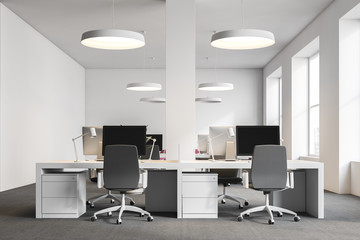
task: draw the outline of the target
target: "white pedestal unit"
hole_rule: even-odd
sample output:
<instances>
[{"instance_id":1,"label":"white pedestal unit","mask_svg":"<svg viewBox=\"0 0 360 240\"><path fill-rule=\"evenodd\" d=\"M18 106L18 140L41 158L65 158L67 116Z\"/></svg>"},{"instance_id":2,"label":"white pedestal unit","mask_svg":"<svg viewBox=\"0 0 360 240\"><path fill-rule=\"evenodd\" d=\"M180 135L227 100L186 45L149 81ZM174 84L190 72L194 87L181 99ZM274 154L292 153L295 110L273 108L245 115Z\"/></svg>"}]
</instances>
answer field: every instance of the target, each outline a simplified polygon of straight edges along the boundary
<instances>
[{"instance_id":1,"label":"white pedestal unit","mask_svg":"<svg viewBox=\"0 0 360 240\"><path fill-rule=\"evenodd\" d=\"M182 188L183 218L217 218L218 216L217 186L218 184L217 174L203 173L183 173L182 178Z\"/></svg>"},{"instance_id":2,"label":"white pedestal unit","mask_svg":"<svg viewBox=\"0 0 360 240\"><path fill-rule=\"evenodd\" d=\"M50 173L41 175L42 187L42 199L41 214L43 218L77 218L86 212L86 203L85 205L86 197L86 172L79 172L77 173Z\"/></svg>"}]
</instances>

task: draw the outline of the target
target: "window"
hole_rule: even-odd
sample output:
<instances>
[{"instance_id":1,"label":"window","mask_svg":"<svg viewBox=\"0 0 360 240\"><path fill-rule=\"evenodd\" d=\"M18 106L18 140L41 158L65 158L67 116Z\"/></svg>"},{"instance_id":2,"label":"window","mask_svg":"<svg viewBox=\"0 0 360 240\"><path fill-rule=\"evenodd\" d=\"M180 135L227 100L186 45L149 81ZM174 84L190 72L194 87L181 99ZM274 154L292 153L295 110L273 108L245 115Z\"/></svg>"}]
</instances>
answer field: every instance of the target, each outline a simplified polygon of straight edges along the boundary
<instances>
[{"instance_id":1,"label":"window","mask_svg":"<svg viewBox=\"0 0 360 240\"><path fill-rule=\"evenodd\" d=\"M309 120L309 155L318 156L320 151L319 146L319 105L319 53L318 53L309 58L309 114L308 112Z\"/></svg>"}]
</instances>

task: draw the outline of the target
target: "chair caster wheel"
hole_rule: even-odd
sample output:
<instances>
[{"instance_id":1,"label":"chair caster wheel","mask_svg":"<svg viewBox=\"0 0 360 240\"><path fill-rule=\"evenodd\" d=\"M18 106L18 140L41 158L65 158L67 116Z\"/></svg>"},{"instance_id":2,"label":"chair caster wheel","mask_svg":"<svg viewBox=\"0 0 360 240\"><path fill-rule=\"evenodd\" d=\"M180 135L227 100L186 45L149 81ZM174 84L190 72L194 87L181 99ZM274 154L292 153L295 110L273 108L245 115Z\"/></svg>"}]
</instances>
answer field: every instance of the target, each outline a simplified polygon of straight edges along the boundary
<instances>
[{"instance_id":1,"label":"chair caster wheel","mask_svg":"<svg viewBox=\"0 0 360 240\"><path fill-rule=\"evenodd\" d=\"M112 212L108 212L107 215L107 216L111 217L109 216L112 216Z\"/></svg>"},{"instance_id":2,"label":"chair caster wheel","mask_svg":"<svg viewBox=\"0 0 360 240\"><path fill-rule=\"evenodd\" d=\"M223 199L222 201L221 199L221 203L224 204L227 202Z\"/></svg>"},{"instance_id":3,"label":"chair caster wheel","mask_svg":"<svg viewBox=\"0 0 360 240\"><path fill-rule=\"evenodd\" d=\"M114 204L112 203L115 203L115 201L116 200L112 199L111 198L110 203Z\"/></svg>"},{"instance_id":4,"label":"chair caster wheel","mask_svg":"<svg viewBox=\"0 0 360 240\"><path fill-rule=\"evenodd\" d=\"M145 214L144 213L140 213L140 217L144 217Z\"/></svg>"},{"instance_id":5,"label":"chair caster wheel","mask_svg":"<svg viewBox=\"0 0 360 240\"><path fill-rule=\"evenodd\" d=\"M237 219L237 221L242 222L243 221L243 217L242 216L238 216Z\"/></svg>"},{"instance_id":6,"label":"chair caster wheel","mask_svg":"<svg viewBox=\"0 0 360 240\"><path fill-rule=\"evenodd\" d=\"M300 217L299 216L295 216L294 219L295 222L299 222L300 221Z\"/></svg>"},{"instance_id":7,"label":"chair caster wheel","mask_svg":"<svg viewBox=\"0 0 360 240\"><path fill-rule=\"evenodd\" d=\"M90 201L86 201L86 205L90 205L92 203Z\"/></svg>"},{"instance_id":8,"label":"chair caster wheel","mask_svg":"<svg viewBox=\"0 0 360 240\"><path fill-rule=\"evenodd\" d=\"M250 213L245 214L246 217L249 217L250 215Z\"/></svg>"},{"instance_id":9,"label":"chair caster wheel","mask_svg":"<svg viewBox=\"0 0 360 240\"><path fill-rule=\"evenodd\" d=\"M134 201L130 201L130 205L135 205L135 202Z\"/></svg>"},{"instance_id":10,"label":"chair caster wheel","mask_svg":"<svg viewBox=\"0 0 360 240\"><path fill-rule=\"evenodd\" d=\"M94 208L94 204L90 204L90 208Z\"/></svg>"},{"instance_id":11,"label":"chair caster wheel","mask_svg":"<svg viewBox=\"0 0 360 240\"><path fill-rule=\"evenodd\" d=\"M148 216L147 221L149 222L153 221L153 217L152 216Z\"/></svg>"},{"instance_id":12,"label":"chair caster wheel","mask_svg":"<svg viewBox=\"0 0 360 240\"><path fill-rule=\"evenodd\" d=\"M245 201L244 204L246 206L250 205L249 204L249 202Z\"/></svg>"},{"instance_id":13,"label":"chair caster wheel","mask_svg":"<svg viewBox=\"0 0 360 240\"><path fill-rule=\"evenodd\" d=\"M239 205L239 209L242 209L245 208L241 205Z\"/></svg>"},{"instance_id":14,"label":"chair caster wheel","mask_svg":"<svg viewBox=\"0 0 360 240\"><path fill-rule=\"evenodd\" d=\"M268 221L269 225L273 225L274 224L274 220L269 219Z\"/></svg>"},{"instance_id":15,"label":"chair caster wheel","mask_svg":"<svg viewBox=\"0 0 360 240\"><path fill-rule=\"evenodd\" d=\"M116 224L121 224L123 222L121 220L117 219L116 222Z\"/></svg>"},{"instance_id":16,"label":"chair caster wheel","mask_svg":"<svg viewBox=\"0 0 360 240\"><path fill-rule=\"evenodd\" d=\"M93 216L89 219L93 222L96 221L97 218L94 216Z\"/></svg>"},{"instance_id":17,"label":"chair caster wheel","mask_svg":"<svg viewBox=\"0 0 360 240\"><path fill-rule=\"evenodd\" d=\"M280 212L278 212L277 215L277 217L283 217L283 214Z\"/></svg>"}]
</instances>

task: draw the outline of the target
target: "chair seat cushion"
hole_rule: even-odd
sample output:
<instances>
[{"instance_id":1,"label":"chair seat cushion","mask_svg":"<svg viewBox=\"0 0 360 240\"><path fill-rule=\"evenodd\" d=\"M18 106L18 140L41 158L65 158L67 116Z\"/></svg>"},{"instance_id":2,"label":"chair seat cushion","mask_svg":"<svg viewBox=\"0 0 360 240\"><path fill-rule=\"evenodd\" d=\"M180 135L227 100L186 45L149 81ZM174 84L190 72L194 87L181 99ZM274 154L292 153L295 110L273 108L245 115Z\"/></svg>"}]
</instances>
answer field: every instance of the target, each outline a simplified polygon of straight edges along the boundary
<instances>
[{"instance_id":1,"label":"chair seat cushion","mask_svg":"<svg viewBox=\"0 0 360 240\"><path fill-rule=\"evenodd\" d=\"M242 178L236 177L228 177L224 178L218 178L218 182L224 184L228 183L233 184L238 184L242 183Z\"/></svg>"}]
</instances>

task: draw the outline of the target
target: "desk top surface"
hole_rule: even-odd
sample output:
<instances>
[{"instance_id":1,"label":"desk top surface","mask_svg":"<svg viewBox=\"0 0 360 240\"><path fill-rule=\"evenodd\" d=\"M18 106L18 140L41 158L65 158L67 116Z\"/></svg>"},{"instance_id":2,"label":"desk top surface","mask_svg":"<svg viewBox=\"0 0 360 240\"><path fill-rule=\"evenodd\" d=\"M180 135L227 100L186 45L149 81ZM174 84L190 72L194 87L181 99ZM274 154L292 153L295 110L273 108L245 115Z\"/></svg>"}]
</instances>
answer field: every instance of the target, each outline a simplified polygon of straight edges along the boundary
<instances>
[{"instance_id":1,"label":"desk top surface","mask_svg":"<svg viewBox=\"0 0 360 240\"><path fill-rule=\"evenodd\" d=\"M251 160L238 160L232 161L218 160L214 161L210 160L183 160L179 162L178 160L140 160L139 163L140 168L153 169L159 168L172 169L197 168L236 168L251 169ZM74 160L59 160L61 161L41 162L36 164L37 167L42 168L103 168L103 161L98 161L94 160L84 161L75 162ZM303 160L288 160L288 169L306 169L323 168L323 163L319 162Z\"/></svg>"}]
</instances>

